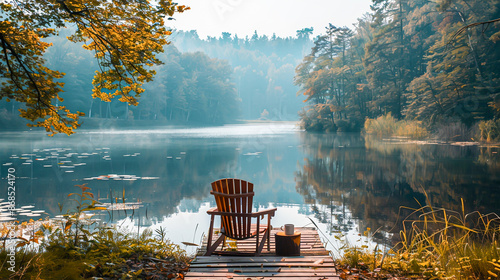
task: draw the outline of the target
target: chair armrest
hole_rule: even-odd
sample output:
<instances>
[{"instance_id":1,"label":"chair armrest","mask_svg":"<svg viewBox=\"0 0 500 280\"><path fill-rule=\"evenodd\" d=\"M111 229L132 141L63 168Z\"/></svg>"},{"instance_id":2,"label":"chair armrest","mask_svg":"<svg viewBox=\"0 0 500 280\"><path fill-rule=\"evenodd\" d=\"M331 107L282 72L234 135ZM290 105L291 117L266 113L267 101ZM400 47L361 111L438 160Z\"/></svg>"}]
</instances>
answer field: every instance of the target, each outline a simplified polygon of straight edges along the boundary
<instances>
[{"instance_id":1,"label":"chair armrest","mask_svg":"<svg viewBox=\"0 0 500 280\"><path fill-rule=\"evenodd\" d=\"M211 209L206 212L210 215L213 215L225 216L234 217L239 216L242 217L252 217L253 213L243 213L225 212L220 212L216 207L215 209Z\"/></svg>"},{"instance_id":2,"label":"chair armrest","mask_svg":"<svg viewBox=\"0 0 500 280\"><path fill-rule=\"evenodd\" d=\"M215 214L213 213L216 213L218 209L219 208L215 207L213 208L212 208L208 210L207 211L208 214L213 215Z\"/></svg>"},{"instance_id":3,"label":"chair armrest","mask_svg":"<svg viewBox=\"0 0 500 280\"><path fill-rule=\"evenodd\" d=\"M273 208L260 211L251 213L243 213L225 212L221 212L216 208L212 208L208 210L207 209L207 214L212 215L228 216L241 217L258 217L266 215L269 215L274 216L274 214L277 209L278 208Z\"/></svg>"},{"instance_id":4,"label":"chair armrest","mask_svg":"<svg viewBox=\"0 0 500 280\"><path fill-rule=\"evenodd\" d=\"M271 209L267 209L252 213L252 217L256 217L265 215L269 215L274 216L274 215L277 210L277 208L269 208Z\"/></svg>"}]
</instances>

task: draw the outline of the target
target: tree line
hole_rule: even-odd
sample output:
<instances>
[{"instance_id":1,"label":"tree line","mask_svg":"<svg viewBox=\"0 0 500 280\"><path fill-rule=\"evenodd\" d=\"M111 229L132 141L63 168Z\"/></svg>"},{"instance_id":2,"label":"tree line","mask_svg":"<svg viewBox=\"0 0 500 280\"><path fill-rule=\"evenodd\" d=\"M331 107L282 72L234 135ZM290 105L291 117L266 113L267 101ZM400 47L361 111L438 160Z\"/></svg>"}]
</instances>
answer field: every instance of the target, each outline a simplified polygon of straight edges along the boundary
<instances>
[{"instance_id":1,"label":"tree line","mask_svg":"<svg viewBox=\"0 0 500 280\"><path fill-rule=\"evenodd\" d=\"M250 120L262 118L274 120L297 120L297 113L303 106L302 99L295 96L299 88L293 84L294 69L313 44L311 38L313 28L305 28L296 31L296 36L285 37L260 35L255 31L253 35L242 38L237 35L224 32L218 37L209 37L201 39L195 30L187 31L174 31L171 38L173 43L182 51L202 51L212 57L227 60L234 70L232 80L235 84L241 103L241 113L240 118Z\"/></svg>"},{"instance_id":2,"label":"tree line","mask_svg":"<svg viewBox=\"0 0 500 280\"><path fill-rule=\"evenodd\" d=\"M57 69L66 76L59 78L65 89L58 93L61 99L53 100L55 107L63 107L70 112L80 112L82 121L88 123L99 123L100 119L137 120L148 120L154 123L189 124L189 123L218 124L233 122L239 119L253 119L296 120L298 112L302 106L302 101L294 96L298 89L292 82L295 67L312 44L311 36L313 28L307 28L297 31L297 36L284 38L254 34L252 37L240 38L235 34L223 33L218 37L209 37L202 40L195 31L185 31L173 30L169 38L171 44L163 46L163 52L157 54L156 58L161 62L148 68L156 74L152 80L144 84L140 95L134 96L135 104L112 98L106 99L91 94L96 86L92 83L95 73L101 71L99 61L94 58L94 54L86 50L83 43L76 43L66 40L76 31L70 27L58 31L58 35L51 37L52 46L45 51L43 58L45 67ZM20 108L22 110L27 106L22 102L7 102L3 99L0 103L1 127L23 127L27 122L18 117ZM107 89L103 91L111 95Z\"/></svg>"},{"instance_id":3,"label":"tree line","mask_svg":"<svg viewBox=\"0 0 500 280\"><path fill-rule=\"evenodd\" d=\"M367 118L376 118L382 115L390 114L396 118L419 121L428 126L433 127L452 122L457 122L470 126L482 120L497 119L500 115L500 63L499 32L500 1L494 0L479 1L441 0L432 2L420 0L373 0L370 12L360 18L353 29L328 25L323 35L317 37L310 52L296 68L295 84L301 87L299 93L305 95L308 105L300 114L303 125L307 130L326 131L359 131Z\"/></svg>"}]
</instances>

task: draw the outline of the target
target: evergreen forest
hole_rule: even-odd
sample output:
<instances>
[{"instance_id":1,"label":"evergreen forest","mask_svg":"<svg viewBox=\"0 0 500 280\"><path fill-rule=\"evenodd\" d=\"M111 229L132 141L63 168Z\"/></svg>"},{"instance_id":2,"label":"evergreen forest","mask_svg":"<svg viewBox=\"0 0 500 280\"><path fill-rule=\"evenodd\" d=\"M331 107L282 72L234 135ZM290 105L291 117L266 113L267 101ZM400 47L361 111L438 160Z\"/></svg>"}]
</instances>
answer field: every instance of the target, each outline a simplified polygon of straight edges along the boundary
<instances>
[{"instance_id":1,"label":"evergreen forest","mask_svg":"<svg viewBox=\"0 0 500 280\"><path fill-rule=\"evenodd\" d=\"M373 120L383 117L395 122L403 120L410 131L441 131L450 124L457 128L447 134L460 134L465 139L470 139L479 128L482 138L494 139L500 137L500 103L499 78L500 4L498 0L440 1L406 0L373 0L370 12L363 15L351 27L329 24L323 31L305 27L291 37L259 35L256 30L252 36L241 37L225 32L219 36L200 38L196 31L171 30L170 41L157 56L160 63L149 67L157 73L152 80L143 85L145 92L136 96L137 102L122 102L116 99L98 98L91 94L94 87L93 78L101 66L92 53L85 49L82 42L72 42L67 40L75 30L71 27L61 29L44 55L46 67L59 69L65 76L59 79L64 85L64 91L59 94L64 103L54 99L57 108L62 105L71 112L80 112L82 123L102 124L103 120L111 120L118 125L140 124L186 124L217 125L245 120L301 120L302 127L308 131L348 132L373 131ZM26 120L18 117L20 111L27 107L25 103L9 102L3 98L0 102L0 127L25 128Z\"/></svg>"},{"instance_id":2,"label":"evergreen forest","mask_svg":"<svg viewBox=\"0 0 500 280\"><path fill-rule=\"evenodd\" d=\"M315 38L313 48L296 69L295 83L306 98L308 105L300 114L305 129L315 131L358 131L363 128L366 119L374 119L384 115L401 120L415 121L427 128L435 129L451 123L467 127L479 122L497 119L500 115L499 64L500 16L499 1L491 0L481 1L477 0L465 1L374 0L371 7L372 12L360 18L353 29L331 25L327 26L324 34Z\"/></svg>"}]
</instances>

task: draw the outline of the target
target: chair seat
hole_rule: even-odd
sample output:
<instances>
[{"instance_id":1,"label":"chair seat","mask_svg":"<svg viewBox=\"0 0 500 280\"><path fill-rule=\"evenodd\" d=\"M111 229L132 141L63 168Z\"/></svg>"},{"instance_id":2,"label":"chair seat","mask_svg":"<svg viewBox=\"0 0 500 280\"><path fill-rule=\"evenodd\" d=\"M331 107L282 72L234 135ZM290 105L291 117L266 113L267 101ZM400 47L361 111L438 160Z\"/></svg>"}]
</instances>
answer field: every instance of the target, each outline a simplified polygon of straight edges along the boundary
<instances>
[{"instance_id":1,"label":"chair seat","mask_svg":"<svg viewBox=\"0 0 500 280\"><path fill-rule=\"evenodd\" d=\"M252 237L244 239L237 239L226 236L218 229L213 230L213 236L211 242L215 244L215 242L220 238L224 240L220 243L216 249L212 254L217 255L223 255L246 256L255 256L256 252L251 250L249 247L253 243L254 243L257 235L256 224L252 224ZM259 234L261 237L268 229L267 225L261 225L260 227ZM236 248L231 246L232 241L237 244ZM207 239L207 245L209 242ZM225 243L223 246L222 243Z\"/></svg>"},{"instance_id":2,"label":"chair seat","mask_svg":"<svg viewBox=\"0 0 500 280\"><path fill-rule=\"evenodd\" d=\"M264 233L267 229L268 231L268 226L266 225L260 225L260 229L259 232L257 232L256 228L256 224L252 224L251 231L251 238L255 237L257 234L257 233ZM215 230L214 234L216 232L217 232L227 237L228 238L236 240L244 240L249 238L241 238L229 236L225 234L221 231Z\"/></svg>"}]
</instances>

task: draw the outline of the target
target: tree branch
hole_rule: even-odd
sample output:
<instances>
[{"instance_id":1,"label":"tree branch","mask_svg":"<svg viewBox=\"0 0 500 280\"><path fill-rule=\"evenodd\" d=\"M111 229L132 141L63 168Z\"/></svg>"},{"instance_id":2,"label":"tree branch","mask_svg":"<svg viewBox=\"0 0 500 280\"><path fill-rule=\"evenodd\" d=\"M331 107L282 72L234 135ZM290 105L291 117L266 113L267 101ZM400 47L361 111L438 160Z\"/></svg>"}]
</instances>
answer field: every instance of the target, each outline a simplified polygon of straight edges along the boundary
<instances>
[{"instance_id":1,"label":"tree branch","mask_svg":"<svg viewBox=\"0 0 500 280\"><path fill-rule=\"evenodd\" d=\"M500 20L500 18L499 18L488 21L478 22L470 24L469 24L463 27L456 31L450 40L450 42L456 39L456 37L462 33L469 28L481 25L488 25L492 23L499 22ZM483 32L487 30L485 29L484 29Z\"/></svg>"},{"instance_id":2,"label":"tree branch","mask_svg":"<svg viewBox=\"0 0 500 280\"><path fill-rule=\"evenodd\" d=\"M0 39L2 43L3 48L5 57L10 74L12 80L15 81L14 76L14 72L11 67L8 57L7 50L8 49L17 61L21 67L28 77L28 78L33 85L37 95L37 110L40 110L39 102L40 103L48 108L51 108L50 105L45 103L42 99L42 93L39 88L32 75L32 72L28 69L27 69L25 64L11 45L7 41L1 32L0 35ZM21 85L15 82L16 85L19 89L24 91ZM53 110L56 114L55 110Z\"/></svg>"}]
</instances>

